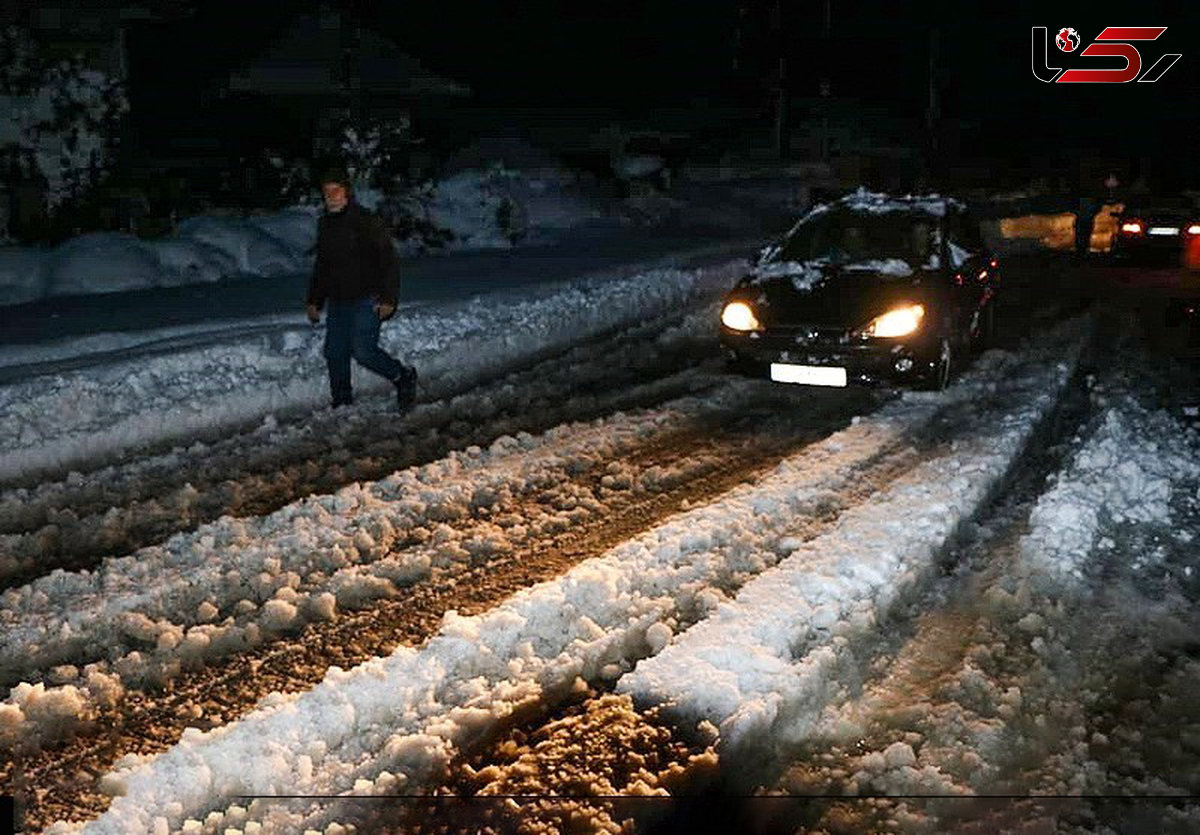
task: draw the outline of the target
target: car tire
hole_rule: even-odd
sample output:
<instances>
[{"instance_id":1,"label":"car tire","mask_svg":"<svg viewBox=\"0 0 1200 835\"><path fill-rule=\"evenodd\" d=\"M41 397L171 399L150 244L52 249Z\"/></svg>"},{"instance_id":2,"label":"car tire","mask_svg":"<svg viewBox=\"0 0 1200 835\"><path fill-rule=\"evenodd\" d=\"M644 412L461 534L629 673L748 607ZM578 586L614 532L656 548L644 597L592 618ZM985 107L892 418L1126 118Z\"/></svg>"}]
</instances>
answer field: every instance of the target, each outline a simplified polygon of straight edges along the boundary
<instances>
[{"instance_id":1,"label":"car tire","mask_svg":"<svg viewBox=\"0 0 1200 835\"><path fill-rule=\"evenodd\" d=\"M943 337L940 341L938 349L938 357L934 364L933 371L926 385L927 389L933 391L942 391L948 387L953 369L954 358L952 344L948 337Z\"/></svg>"}]
</instances>

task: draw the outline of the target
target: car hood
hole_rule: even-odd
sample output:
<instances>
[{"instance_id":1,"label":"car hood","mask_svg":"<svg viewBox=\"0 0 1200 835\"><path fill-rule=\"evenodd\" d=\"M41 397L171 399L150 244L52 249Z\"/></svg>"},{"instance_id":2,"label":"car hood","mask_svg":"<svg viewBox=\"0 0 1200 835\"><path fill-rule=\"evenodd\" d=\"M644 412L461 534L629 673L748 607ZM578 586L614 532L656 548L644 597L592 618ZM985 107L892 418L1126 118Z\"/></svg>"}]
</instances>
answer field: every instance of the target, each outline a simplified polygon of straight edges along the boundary
<instances>
[{"instance_id":1,"label":"car hood","mask_svg":"<svg viewBox=\"0 0 1200 835\"><path fill-rule=\"evenodd\" d=\"M840 265L818 262L774 262L760 265L738 288L737 295L753 303L760 320L767 326L818 325L850 328L858 326L902 303L928 303L931 273L916 270L898 258Z\"/></svg>"}]
</instances>

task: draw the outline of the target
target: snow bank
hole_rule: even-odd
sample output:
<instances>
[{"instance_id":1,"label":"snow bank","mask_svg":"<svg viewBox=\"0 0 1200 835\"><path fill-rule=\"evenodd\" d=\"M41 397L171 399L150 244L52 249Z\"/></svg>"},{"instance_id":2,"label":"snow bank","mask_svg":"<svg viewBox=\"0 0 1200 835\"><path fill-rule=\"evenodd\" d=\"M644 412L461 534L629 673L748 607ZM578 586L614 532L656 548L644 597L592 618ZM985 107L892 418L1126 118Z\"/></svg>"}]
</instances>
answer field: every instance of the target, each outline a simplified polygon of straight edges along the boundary
<instances>
[{"instance_id":1,"label":"snow bank","mask_svg":"<svg viewBox=\"0 0 1200 835\"><path fill-rule=\"evenodd\" d=\"M1051 352L993 390L986 382L978 391L979 401L944 453L907 474L887 490L842 515L835 530L793 549L780 565L747 584L734 601L722 605L713 616L686 632L662 653L643 662L617 685L643 703L666 705L690 725L706 720L719 727L723 746L738 751L751 744L770 745L784 737L802 738L840 685L835 674L848 636L872 628L894 603L932 569L936 556L956 529L979 509L1022 451L1036 427L1054 407L1079 357L1081 342L1075 339L1060 347L1067 361L1055 363Z\"/></svg>"},{"instance_id":2,"label":"snow bank","mask_svg":"<svg viewBox=\"0 0 1200 835\"><path fill-rule=\"evenodd\" d=\"M13 247L0 247L0 305L14 305L36 300L44 296L46 291L45 263L47 259L47 251L41 249L11 246Z\"/></svg>"},{"instance_id":3,"label":"snow bank","mask_svg":"<svg viewBox=\"0 0 1200 835\"><path fill-rule=\"evenodd\" d=\"M0 247L0 305L34 301L50 296L103 294L193 283L207 283L239 275L270 276L303 272L311 262L309 252L315 239L315 213L306 209L295 209L248 219L203 216L184 220L177 235L145 240L123 233L92 233L73 238L51 250L11 247Z\"/></svg>"},{"instance_id":4,"label":"snow bank","mask_svg":"<svg viewBox=\"0 0 1200 835\"><path fill-rule=\"evenodd\" d=\"M157 255L160 268L160 273L157 279L157 286L174 286L188 284L217 282L224 277L237 274L237 262L232 256L212 245L198 240L172 237L150 241L145 244Z\"/></svg>"},{"instance_id":5,"label":"snow bank","mask_svg":"<svg viewBox=\"0 0 1200 835\"><path fill-rule=\"evenodd\" d=\"M0 305L24 303L55 295L97 294L193 283L205 283L239 275L266 276L303 273L310 268L319 208L299 206L247 217L199 216L182 220L176 235L146 240L119 233L92 233L75 238L44 254L49 263L44 271L38 249L0 246ZM545 242L545 235L556 230L572 228L600 216L602 211L575 186L578 177L564 169L551 167L528 174L516 170L493 167L463 170L436 184L429 208L431 221L456 235L446 248L453 251L511 247L513 243L497 225L498 213L506 198L514 208L510 220L522 240Z\"/></svg>"},{"instance_id":6,"label":"snow bank","mask_svg":"<svg viewBox=\"0 0 1200 835\"><path fill-rule=\"evenodd\" d=\"M160 283L161 266L152 249L133 236L114 233L93 233L74 238L53 250L46 262L46 289L48 295L69 295L95 293L110 293L156 286Z\"/></svg>"},{"instance_id":7,"label":"snow bank","mask_svg":"<svg viewBox=\"0 0 1200 835\"><path fill-rule=\"evenodd\" d=\"M481 195L488 193L508 197L520 205L530 235L537 239L543 233L574 227L603 215L593 176L565 168L553 155L516 136L497 136L481 139L455 153L447 160L446 167L460 187L473 178L477 183L476 190ZM479 219L494 227L494 214ZM440 192L446 190L444 181L437 186Z\"/></svg>"},{"instance_id":8,"label":"snow bank","mask_svg":"<svg viewBox=\"0 0 1200 835\"><path fill-rule=\"evenodd\" d=\"M187 219L179 224L178 237L204 243L224 253L232 259L238 272L246 275L269 276L299 273L304 269L298 253L294 253L284 242L268 233L260 226L240 218L202 216Z\"/></svg>"},{"instance_id":9,"label":"snow bank","mask_svg":"<svg viewBox=\"0 0 1200 835\"><path fill-rule=\"evenodd\" d=\"M0 388L0 470L9 480L34 472L60 470L112 456L132 447L216 435L227 427L260 422L264 416L281 410L313 408L327 403L327 383L319 329L288 333L283 340L266 336L33 380ZM718 293L744 264L733 262L699 271L657 270L635 274L601 275L588 280L484 296L464 302L424 306L405 317L402 328L386 327L380 343L387 349L414 362L425 379L444 391L459 390L486 376L600 332L677 309L698 295ZM363 393L387 389L384 381L366 375L356 388Z\"/></svg>"},{"instance_id":10,"label":"snow bank","mask_svg":"<svg viewBox=\"0 0 1200 835\"><path fill-rule=\"evenodd\" d=\"M276 213L252 215L246 218L246 222L261 230L272 238L285 244L294 257L308 253L316 244L317 230L316 220L319 215L319 209L314 206L295 206Z\"/></svg>"}]
</instances>

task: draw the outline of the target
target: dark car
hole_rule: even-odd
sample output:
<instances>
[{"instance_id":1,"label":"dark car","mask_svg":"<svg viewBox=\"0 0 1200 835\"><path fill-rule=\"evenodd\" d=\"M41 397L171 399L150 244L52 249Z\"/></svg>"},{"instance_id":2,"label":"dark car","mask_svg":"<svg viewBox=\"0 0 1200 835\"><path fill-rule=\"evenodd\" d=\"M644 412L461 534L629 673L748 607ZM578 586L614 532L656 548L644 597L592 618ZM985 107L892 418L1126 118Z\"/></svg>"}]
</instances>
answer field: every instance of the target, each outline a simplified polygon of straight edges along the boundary
<instances>
[{"instance_id":1,"label":"dark car","mask_svg":"<svg viewBox=\"0 0 1200 835\"><path fill-rule=\"evenodd\" d=\"M1185 197L1161 197L1131 200L1117 216L1117 224L1111 254L1115 258L1136 263L1182 264L1192 268L1200 268L1200 210L1193 201Z\"/></svg>"},{"instance_id":2,"label":"dark car","mask_svg":"<svg viewBox=\"0 0 1200 835\"><path fill-rule=\"evenodd\" d=\"M999 263L985 248L977 224L959 201L934 195L897 197L860 190L833 203L814 208L778 244L764 248L754 268L727 294L721 313L720 339L731 367L780 382L830 386L883 383L945 388L960 357L982 347L992 336Z\"/></svg>"}]
</instances>

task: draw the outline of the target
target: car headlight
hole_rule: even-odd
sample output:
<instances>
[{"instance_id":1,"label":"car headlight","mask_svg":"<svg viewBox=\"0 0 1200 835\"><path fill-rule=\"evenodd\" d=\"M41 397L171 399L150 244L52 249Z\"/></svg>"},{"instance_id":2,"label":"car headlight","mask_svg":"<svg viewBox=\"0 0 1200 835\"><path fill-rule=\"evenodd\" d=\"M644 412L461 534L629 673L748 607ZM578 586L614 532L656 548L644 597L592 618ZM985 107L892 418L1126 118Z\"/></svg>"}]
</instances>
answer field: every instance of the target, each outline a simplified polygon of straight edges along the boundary
<instances>
[{"instance_id":1,"label":"car headlight","mask_svg":"<svg viewBox=\"0 0 1200 835\"><path fill-rule=\"evenodd\" d=\"M754 331L761 330L761 325L749 304L741 301L733 301L725 305L721 315L721 321L728 329L739 331Z\"/></svg>"},{"instance_id":2,"label":"car headlight","mask_svg":"<svg viewBox=\"0 0 1200 835\"><path fill-rule=\"evenodd\" d=\"M873 319L860 333L865 337L879 337L883 338L904 336L914 332L920 327L925 311L922 305L916 304L896 308Z\"/></svg>"}]
</instances>

